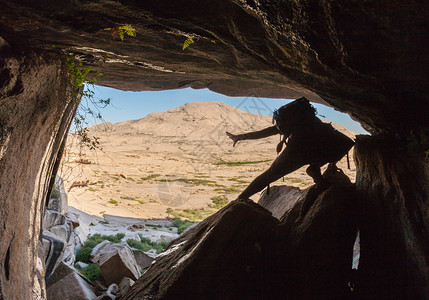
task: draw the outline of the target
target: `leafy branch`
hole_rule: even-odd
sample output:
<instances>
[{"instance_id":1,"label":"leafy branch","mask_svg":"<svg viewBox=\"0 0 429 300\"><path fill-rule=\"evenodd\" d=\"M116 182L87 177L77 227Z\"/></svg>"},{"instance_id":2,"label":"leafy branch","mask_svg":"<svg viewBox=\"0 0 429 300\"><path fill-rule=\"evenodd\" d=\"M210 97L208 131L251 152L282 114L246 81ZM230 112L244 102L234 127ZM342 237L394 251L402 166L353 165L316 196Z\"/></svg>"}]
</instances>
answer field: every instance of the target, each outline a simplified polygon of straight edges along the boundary
<instances>
[{"instance_id":1,"label":"leafy branch","mask_svg":"<svg viewBox=\"0 0 429 300\"><path fill-rule=\"evenodd\" d=\"M99 138L94 136L90 137L87 127L89 123L89 118L92 118L96 120L103 120L100 110L110 104L111 100L110 98L107 99L95 98L94 86L97 81L97 77L101 76L102 74L98 72L92 72L92 67L85 67L81 61L70 57L65 60L65 64L67 69L68 78L71 82L72 88L69 96L79 104L73 123L74 127L73 129L79 137L81 145L90 149L90 150L101 149L99 141Z\"/></svg>"},{"instance_id":2,"label":"leafy branch","mask_svg":"<svg viewBox=\"0 0 429 300\"><path fill-rule=\"evenodd\" d=\"M110 31L113 38L117 38L119 37L123 42L125 35L132 37L136 37L136 31L132 25L127 24L127 25L118 26L110 28L106 28L103 30Z\"/></svg>"}]
</instances>

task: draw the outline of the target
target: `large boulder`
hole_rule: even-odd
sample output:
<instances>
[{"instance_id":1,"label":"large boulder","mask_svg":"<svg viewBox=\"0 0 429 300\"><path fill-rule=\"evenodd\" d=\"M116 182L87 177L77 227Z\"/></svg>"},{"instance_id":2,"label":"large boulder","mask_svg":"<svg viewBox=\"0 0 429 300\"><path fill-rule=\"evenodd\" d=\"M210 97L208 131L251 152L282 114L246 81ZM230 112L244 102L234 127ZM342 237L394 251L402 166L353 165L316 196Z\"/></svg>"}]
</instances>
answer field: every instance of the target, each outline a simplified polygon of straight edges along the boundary
<instances>
[{"instance_id":1,"label":"large boulder","mask_svg":"<svg viewBox=\"0 0 429 300\"><path fill-rule=\"evenodd\" d=\"M145 269L149 267L152 263L154 260L155 259L142 251L137 249L132 249L133 254L138 265L139 265L141 269Z\"/></svg>"},{"instance_id":2,"label":"large boulder","mask_svg":"<svg viewBox=\"0 0 429 300\"><path fill-rule=\"evenodd\" d=\"M50 199L47 206L47 210L51 210L63 215L67 213L68 211L68 200L66 191L64 186L64 182L62 178L60 176L56 175L54 185L54 189L56 192L54 197Z\"/></svg>"},{"instance_id":3,"label":"large boulder","mask_svg":"<svg viewBox=\"0 0 429 300\"><path fill-rule=\"evenodd\" d=\"M44 249L44 257L46 269L46 278L48 278L54 271L61 261L65 250L66 245L64 241L57 238L55 235L48 231L44 231L42 237L42 242Z\"/></svg>"},{"instance_id":4,"label":"large boulder","mask_svg":"<svg viewBox=\"0 0 429 300\"><path fill-rule=\"evenodd\" d=\"M290 292L294 297L306 299L343 299L350 296L350 289L347 285L352 284L351 276L353 253L353 248L357 233L357 199L354 185L324 186L315 185L309 193L316 193L315 199L310 199L313 203L305 210L307 197L302 204L300 214L290 228L291 221L285 221L285 226L279 226L279 241L286 239L288 258L285 265L289 271L286 276Z\"/></svg>"},{"instance_id":5,"label":"large boulder","mask_svg":"<svg viewBox=\"0 0 429 300\"><path fill-rule=\"evenodd\" d=\"M353 249L357 234L358 219L357 206L357 199L355 186L343 172L334 165L330 165L323 174L324 180L317 184L299 193L290 194L290 201L295 201L295 206L288 210L281 218L282 222L276 230L276 247L278 262L287 272L281 272L281 280L286 283L285 288L290 297L300 299L343 299L351 296L349 285L353 285L352 271Z\"/></svg>"},{"instance_id":6,"label":"large boulder","mask_svg":"<svg viewBox=\"0 0 429 300\"><path fill-rule=\"evenodd\" d=\"M170 245L166 251L158 256L156 260L122 299L141 299L145 298L156 299L239 299L253 298L265 288L263 274L267 274L273 271L266 268L265 260L270 257L271 248L266 246L271 233L279 222L267 211L260 206L248 200L238 200L232 202L213 216L209 217Z\"/></svg>"},{"instance_id":7,"label":"large boulder","mask_svg":"<svg viewBox=\"0 0 429 300\"><path fill-rule=\"evenodd\" d=\"M43 229L49 229L54 226L66 224L66 219L65 215L53 210L46 210L44 215L43 224Z\"/></svg>"},{"instance_id":8,"label":"large boulder","mask_svg":"<svg viewBox=\"0 0 429 300\"><path fill-rule=\"evenodd\" d=\"M137 263L130 247L125 243L113 243L108 241L104 241L95 247L91 255L91 261L99 264L104 279L107 284L115 283L119 285L122 279L126 277L136 280L140 277L141 269Z\"/></svg>"},{"instance_id":9,"label":"large boulder","mask_svg":"<svg viewBox=\"0 0 429 300\"><path fill-rule=\"evenodd\" d=\"M90 300L96 298L96 288L85 278L73 269L73 268L62 262L61 262L55 271L47 281L47 294L49 300L63 300L67 299L80 300Z\"/></svg>"},{"instance_id":10,"label":"large boulder","mask_svg":"<svg viewBox=\"0 0 429 300\"><path fill-rule=\"evenodd\" d=\"M306 192L301 191L299 188L291 186L284 185L280 186L271 186L268 193L265 189L258 202L258 204L270 211L275 218L281 220L284 215L289 213L296 205L300 201L306 196Z\"/></svg>"}]
</instances>

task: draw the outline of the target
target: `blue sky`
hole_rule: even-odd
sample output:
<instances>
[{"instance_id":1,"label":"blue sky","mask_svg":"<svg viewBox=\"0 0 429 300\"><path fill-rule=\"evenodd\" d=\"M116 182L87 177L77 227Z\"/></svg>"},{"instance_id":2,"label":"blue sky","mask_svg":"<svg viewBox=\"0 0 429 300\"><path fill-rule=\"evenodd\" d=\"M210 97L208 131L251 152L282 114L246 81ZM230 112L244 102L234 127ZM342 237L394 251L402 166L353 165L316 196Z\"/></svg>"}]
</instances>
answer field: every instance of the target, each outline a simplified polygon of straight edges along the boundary
<instances>
[{"instance_id":1,"label":"blue sky","mask_svg":"<svg viewBox=\"0 0 429 300\"><path fill-rule=\"evenodd\" d=\"M140 119L153 112L161 112L184 104L188 102L222 102L249 112L267 115L272 115L272 111L277 108L292 101L292 99L273 99L250 97L230 97L215 93L207 89L196 90L189 88L176 90L158 91L132 92L128 92L110 88L98 86L94 86L95 98L111 98L111 104L100 111L101 114L106 122L115 123L128 120ZM323 120L337 123L357 133L361 133L365 134L366 132L359 124L351 119L348 114L341 113L329 107L319 104L313 104L317 110L319 114L325 116L325 118L318 116Z\"/></svg>"}]
</instances>

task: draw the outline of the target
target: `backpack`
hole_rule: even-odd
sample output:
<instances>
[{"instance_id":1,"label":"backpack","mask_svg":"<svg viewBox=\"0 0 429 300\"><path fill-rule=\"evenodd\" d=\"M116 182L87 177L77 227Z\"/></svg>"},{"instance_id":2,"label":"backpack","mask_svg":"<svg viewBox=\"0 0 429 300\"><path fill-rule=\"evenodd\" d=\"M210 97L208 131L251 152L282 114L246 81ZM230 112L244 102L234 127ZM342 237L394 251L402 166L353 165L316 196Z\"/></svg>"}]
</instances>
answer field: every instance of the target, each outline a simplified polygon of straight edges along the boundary
<instances>
[{"instance_id":1,"label":"backpack","mask_svg":"<svg viewBox=\"0 0 429 300\"><path fill-rule=\"evenodd\" d=\"M292 133L296 127L303 123L307 119L315 117L316 113L316 109L310 104L309 100L304 97L302 97L290 103L280 107L279 109L274 110L273 115L273 124L276 126L283 138L280 142L277 147L277 153L281 152L283 146L288 138Z\"/></svg>"},{"instance_id":2,"label":"backpack","mask_svg":"<svg viewBox=\"0 0 429 300\"><path fill-rule=\"evenodd\" d=\"M293 129L307 119L314 118L316 114L316 110L305 97L303 97L281 107L273 112L273 123L282 134L288 136L292 133Z\"/></svg>"}]
</instances>

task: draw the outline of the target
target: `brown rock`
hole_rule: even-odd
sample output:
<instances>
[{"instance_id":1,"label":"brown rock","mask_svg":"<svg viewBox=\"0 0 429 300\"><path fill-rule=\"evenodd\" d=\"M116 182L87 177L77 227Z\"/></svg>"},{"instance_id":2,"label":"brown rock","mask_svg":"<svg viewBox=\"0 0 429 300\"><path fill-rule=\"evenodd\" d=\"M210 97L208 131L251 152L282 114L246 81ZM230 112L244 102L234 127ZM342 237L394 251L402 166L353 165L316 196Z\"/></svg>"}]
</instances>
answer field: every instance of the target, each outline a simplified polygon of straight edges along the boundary
<instances>
[{"instance_id":1,"label":"brown rock","mask_svg":"<svg viewBox=\"0 0 429 300\"><path fill-rule=\"evenodd\" d=\"M417 145L410 142L402 143L396 139L381 137L374 137L358 136L355 157L358 168L362 171L357 174L356 188L360 197L361 208L360 237L361 256L359 266L360 290L362 299L372 297L389 299L429 299L428 279L429 275L429 201L429 186L428 182L429 174L429 164L421 145Z\"/></svg>"},{"instance_id":2,"label":"brown rock","mask_svg":"<svg viewBox=\"0 0 429 300\"><path fill-rule=\"evenodd\" d=\"M122 296L126 294L131 287L135 284L135 281L129 278L123 278L120 283L119 286L119 291L118 296Z\"/></svg>"},{"instance_id":3,"label":"brown rock","mask_svg":"<svg viewBox=\"0 0 429 300\"><path fill-rule=\"evenodd\" d=\"M299 188L290 186L282 185L284 186L271 186L268 194L266 189L262 194L258 202L258 204L271 212L273 216L279 220L295 206L297 202L301 200L305 195Z\"/></svg>"},{"instance_id":4,"label":"brown rock","mask_svg":"<svg viewBox=\"0 0 429 300\"><path fill-rule=\"evenodd\" d=\"M79 275L75 272L72 272L48 287L47 291L48 299L53 300L62 300L66 299L81 300L86 300L95 299L96 297L94 292L95 288L86 281Z\"/></svg>"},{"instance_id":5,"label":"brown rock","mask_svg":"<svg viewBox=\"0 0 429 300\"><path fill-rule=\"evenodd\" d=\"M129 246L125 243L120 243L116 244L110 243L98 250L100 251L99 259L100 269L102 273L104 279L107 284L111 284L113 283L120 284L121 280L126 277L136 280L140 277L141 268L139 267Z\"/></svg>"},{"instance_id":6,"label":"brown rock","mask_svg":"<svg viewBox=\"0 0 429 300\"><path fill-rule=\"evenodd\" d=\"M154 260L155 259L151 257L146 254L142 251L137 249L132 249L133 254L138 265L139 265L141 269L145 269L149 267L151 267L150 266Z\"/></svg>"},{"instance_id":7,"label":"brown rock","mask_svg":"<svg viewBox=\"0 0 429 300\"><path fill-rule=\"evenodd\" d=\"M157 299L183 299L187 298L202 299L242 299L255 297L264 287L264 279L261 275L269 271L259 258L269 256L269 249L265 248L265 240L278 222L270 213L258 205L252 202L236 200L232 202L217 213L203 221L178 239L163 253L158 256L155 263L150 267L122 299L142 299L146 297Z\"/></svg>"},{"instance_id":8,"label":"brown rock","mask_svg":"<svg viewBox=\"0 0 429 300\"><path fill-rule=\"evenodd\" d=\"M0 57L0 156L1 163L0 177L0 298L11 299L31 299L36 272L39 235L40 235L44 209L51 180L58 152L67 133L77 103L72 101L68 95L70 84L66 79L65 72L59 60L35 55L13 57L2 53ZM4 10L0 14L4 17Z\"/></svg>"},{"instance_id":9,"label":"brown rock","mask_svg":"<svg viewBox=\"0 0 429 300\"><path fill-rule=\"evenodd\" d=\"M289 255L286 264L290 270L286 280L291 283L289 287L292 295L301 299L344 299L350 296L350 289L347 284L351 279L351 274L353 254L353 248L357 233L357 199L354 185L341 185L327 186L315 185L308 193L302 205L300 214L288 234L286 226L280 226L279 231L285 230L281 233L289 236L287 242ZM307 200L313 203L307 209L303 209ZM310 199L316 194L315 199ZM290 220L287 226L291 224Z\"/></svg>"}]
</instances>

